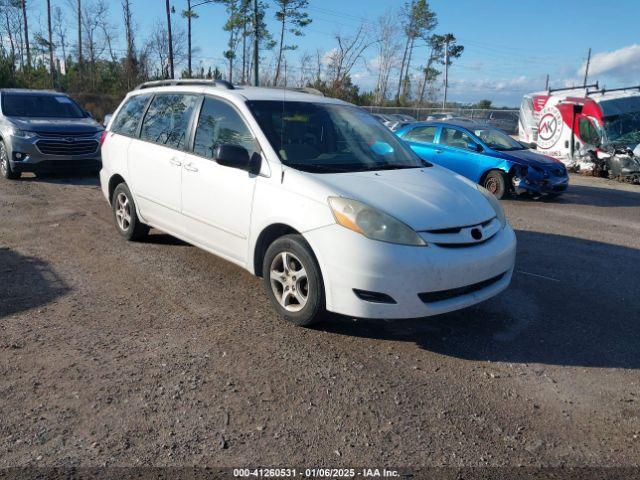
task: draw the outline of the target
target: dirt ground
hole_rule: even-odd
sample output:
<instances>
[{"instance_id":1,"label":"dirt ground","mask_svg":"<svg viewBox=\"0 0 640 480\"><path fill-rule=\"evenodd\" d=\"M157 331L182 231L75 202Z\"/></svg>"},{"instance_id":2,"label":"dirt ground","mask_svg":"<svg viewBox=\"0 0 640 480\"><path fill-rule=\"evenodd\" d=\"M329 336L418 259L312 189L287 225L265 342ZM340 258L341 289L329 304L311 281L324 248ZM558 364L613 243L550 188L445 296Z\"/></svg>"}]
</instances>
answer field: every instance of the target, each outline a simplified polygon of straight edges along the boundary
<instances>
[{"instance_id":1,"label":"dirt ground","mask_svg":"<svg viewBox=\"0 0 640 480\"><path fill-rule=\"evenodd\" d=\"M94 178L27 178L0 186L0 466L290 466L639 466L640 455L640 188L603 180L573 176L569 193L554 201L511 199L503 202L518 239L518 259L512 287L494 299L461 312L412 321L370 321L333 317L312 330L287 325L273 314L259 280L231 264L155 230L145 243L127 243L116 233L109 208Z\"/></svg>"}]
</instances>

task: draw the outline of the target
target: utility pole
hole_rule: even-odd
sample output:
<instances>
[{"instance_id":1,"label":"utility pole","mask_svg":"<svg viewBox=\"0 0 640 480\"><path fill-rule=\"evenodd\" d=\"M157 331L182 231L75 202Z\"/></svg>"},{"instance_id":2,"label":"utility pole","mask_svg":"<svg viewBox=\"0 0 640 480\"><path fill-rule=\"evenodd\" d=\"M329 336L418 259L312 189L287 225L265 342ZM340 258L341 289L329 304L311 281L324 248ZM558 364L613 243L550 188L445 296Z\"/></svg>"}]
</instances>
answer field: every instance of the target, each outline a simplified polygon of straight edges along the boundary
<instances>
[{"instance_id":1,"label":"utility pole","mask_svg":"<svg viewBox=\"0 0 640 480\"><path fill-rule=\"evenodd\" d=\"M254 77L253 82L254 86L259 86L259 34L260 36L259 27L259 17L258 0L253 0L254 16L253 14L254 32L254 60L253 71Z\"/></svg>"},{"instance_id":2,"label":"utility pole","mask_svg":"<svg viewBox=\"0 0 640 480\"><path fill-rule=\"evenodd\" d=\"M169 0L166 0L166 10L167 20L168 38L169 60L170 78L173 79L174 77L174 68L173 49L172 40L171 17L171 11L170 4Z\"/></svg>"},{"instance_id":3,"label":"utility pole","mask_svg":"<svg viewBox=\"0 0 640 480\"><path fill-rule=\"evenodd\" d=\"M192 39L191 34L192 36L191 25L192 16L191 5L191 0L187 0L187 5L188 7L187 11L188 31L188 77L191 78L192 76Z\"/></svg>"},{"instance_id":4,"label":"utility pole","mask_svg":"<svg viewBox=\"0 0 640 480\"><path fill-rule=\"evenodd\" d=\"M545 90L547 90L548 92L549 88L549 74L546 75Z\"/></svg>"},{"instance_id":5,"label":"utility pole","mask_svg":"<svg viewBox=\"0 0 640 480\"><path fill-rule=\"evenodd\" d=\"M52 35L51 12L51 4L50 0L47 0L47 11L48 33L49 51L50 69L51 81L52 89L55 85L55 78L56 72L53 55L53 42Z\"/></svg>"},{"instance_id":6,"label":"utility pole","mask_svg":"<svg viewBox=\"0 0 640 480\"><path fill-rule=\"evenodd\" d=\"M26 0L22 0L21 4L23 16L24 27L25 41L27 61L27 66L29 70L31 67L31 62L30 47L28 29L28 25L26 7Z\"/></svg>"},{"instance_id":7,"label":"utility pole","mask_svg":"<svg viewBox=\"0 0 640 480\"><path fill-rule=\"evenodd\" d=\"M448 83L448 79L449 57L449 49L448 51L449 43L449 39L447 39L445 43L445 53L444 51L445 59L445 65L444 88L443 109L446 108L447 97Z\"/></svg>"},{"instance_id":8,"label":"utility pole","mask_svg":"<svg viewBox=\"0 0 640 480\"><path fill-rule=\"evenodd\" d=\"M591 48L589 48L588 52L588 56L585 70L585 74L584 78L583 87L586 88L587 84L589 68L590 64L591 52Z\"/></svg>"},{"instance_id":9,"label":"utility pole","mask_svg":"<svg viewBox=\"0 0 640 480\"><path fill-rule=\"evenodd\" d=\"M78 73L80 84L82 84L83 76L83 66L82 43L82 9L81 0L77 0L77 19L78 41Z\"/></svg>"}]
</instances>

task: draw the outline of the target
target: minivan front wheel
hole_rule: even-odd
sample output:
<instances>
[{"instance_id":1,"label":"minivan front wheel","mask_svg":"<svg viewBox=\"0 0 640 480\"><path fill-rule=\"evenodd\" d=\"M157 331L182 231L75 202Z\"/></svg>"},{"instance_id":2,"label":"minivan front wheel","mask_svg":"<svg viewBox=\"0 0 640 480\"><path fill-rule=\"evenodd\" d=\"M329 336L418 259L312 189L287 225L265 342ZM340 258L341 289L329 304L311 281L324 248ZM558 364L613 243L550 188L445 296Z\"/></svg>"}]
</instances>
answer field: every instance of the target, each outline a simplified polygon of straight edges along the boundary
<instances>
[{"instance_id":1,"label":"minivan front wheel","mask_svg":"<svg viewBox=\"0 0 640 480\"><path fill-rule=\"evenodd\" d=\"M268 248L263 261L263 279L268 296L279 314L287 320L299 326L308 326L320 321L325 312L324 289L319 267L310 247L301 235L286 235L273 242Z\"/></svg>"},{"instance_id":2,"label":"minivan front wheel","mask_svg":"<svg viewBox=\"0 0 640 480\"><path fill-rule=\"evenodd\" d=\"M115 188L112 198L112 206L116 227L120 234L128 240L134 241L145 237L149 231L149 227L141 222L137 216L136 208L131 193L126 184L122 183Z\"/></svg>"},{"instance_id":3,"label":"minivan front wheel","mask_svg":"<svg viewBox=\"0 0 640 480\"><path fill-rule=\"evenodd\" d=\"M16 179L20 177L20 173L14 172L10 164L9 156L5 146L0 139L0 172L4 178L9 179Z\"/></svg>"}]
</instances>

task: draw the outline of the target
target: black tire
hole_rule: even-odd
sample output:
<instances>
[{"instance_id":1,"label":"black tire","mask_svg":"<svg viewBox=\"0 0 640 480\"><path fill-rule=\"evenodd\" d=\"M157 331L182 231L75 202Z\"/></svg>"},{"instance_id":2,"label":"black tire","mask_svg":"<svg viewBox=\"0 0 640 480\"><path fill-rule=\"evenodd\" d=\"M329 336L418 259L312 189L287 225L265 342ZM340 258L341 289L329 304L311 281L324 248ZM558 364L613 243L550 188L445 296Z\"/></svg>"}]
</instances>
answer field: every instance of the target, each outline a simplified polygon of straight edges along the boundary
<instances>
[{"instance_id":1,"label":"black tire","mask_svg":"<svg viewBox=\"0 0 640 480\"><path fill-rule=\"evenodd\" d=\"M482 186L490 192L498 199L502 199L507 192L507 179L506 175L502 172L498 170L490 170L485 176L482 182Z\"/></svg>"},{"instance_id":2,"label":"black tire","mask_svg":"<svg viewBox=\"0 0 640 480\"><path fill-rule=\"evenodd\" d=\"M4 144L0 139L0 172L5 179L12 180L20 178L21 174L13 170L10 163L8 153Z\"/></svg>"},{"instance_id":3,"label":"black tire","mask_svg":"<svg viewBox=\"0 0 640 480\"><path fill-rule=\"evenodd\" d=\"M298 326L309 326L321 320L326 313L324 287L320 270L314 254L308 244L301 235L291 234L278 238L268 248L264 257L262 269L264 286L271 302L279 314L286 320ZM296 272L300 272L302 267L306 274L306 280L296 276ZM283 274L277 279L272 279L271 271ZM288 260L288 267L284 270L283 253ZM281 303L285 289L289 289L287 293L287 300ZM304 299L304 305L300 302L298 298Z\"/></svg>"},{"instance_id":4,"label":"black tire","mask_svg":"<svg viewBox=\"0 0 640 480\"><path fill-rule=\"evenodd\" d=\"M141 222L137 216L137 211L130 191L125 183L120 183L115 189L112 198L112 207L116 228L121 235L126 239L130 241L136 241L145 237L149 231L149 227Z\"/></svg>"}]
</instances>

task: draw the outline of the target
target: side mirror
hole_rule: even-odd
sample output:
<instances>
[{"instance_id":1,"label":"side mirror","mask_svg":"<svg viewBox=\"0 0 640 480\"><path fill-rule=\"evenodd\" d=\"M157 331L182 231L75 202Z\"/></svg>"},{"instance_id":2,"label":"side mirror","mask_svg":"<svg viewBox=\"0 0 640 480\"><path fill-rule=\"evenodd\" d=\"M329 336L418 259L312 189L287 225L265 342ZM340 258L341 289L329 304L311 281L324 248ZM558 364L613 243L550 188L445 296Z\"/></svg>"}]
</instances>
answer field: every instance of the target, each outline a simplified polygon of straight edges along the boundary
<instances>
[{"instance_id":1,"label":"side mirror","mask_svg":"<svg viewBox=\"0 0 640 480\"><path fill-rule=\"evenodd\" d=\"M106 114L102 122L104 127L107 127L112 117L112 114Z\"/></svg>"},{"instance_id":2,"label":"side mirror","mask_svg":"<svg viewBox=\"0 0 640 480\"><path fill-rule=\"evenodd\" d=\"M228 144L223 144L216 147L214 154L214 158L218 164L232 168L235 168L246 171L252 174L257 175L260 171L261 161L261 157L259 153L254 153L254 155L250 157L248 150L245 148L240 146Z\"/></svg>"},{"instance_id":3,"label":"side mirror","mask_svg":"<svg viewBox=\"0 0 640 480\"><path fill-rule=\"evenodd\" d=\"M481 152L483 151L483 147L479 144L473 142L469 142L468 144L467 142L467 149L471 150L472 151Z\"/></svg>"}]
</instances>

